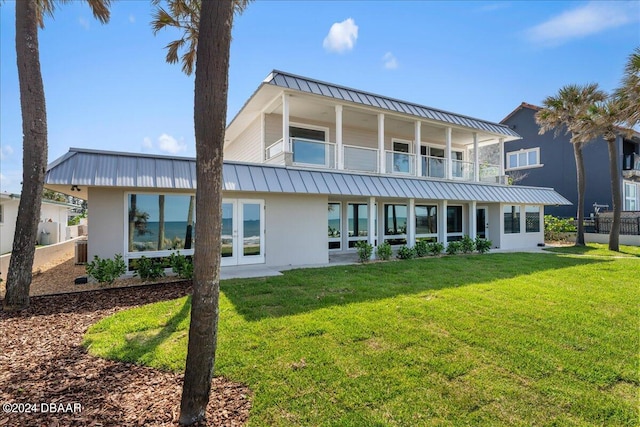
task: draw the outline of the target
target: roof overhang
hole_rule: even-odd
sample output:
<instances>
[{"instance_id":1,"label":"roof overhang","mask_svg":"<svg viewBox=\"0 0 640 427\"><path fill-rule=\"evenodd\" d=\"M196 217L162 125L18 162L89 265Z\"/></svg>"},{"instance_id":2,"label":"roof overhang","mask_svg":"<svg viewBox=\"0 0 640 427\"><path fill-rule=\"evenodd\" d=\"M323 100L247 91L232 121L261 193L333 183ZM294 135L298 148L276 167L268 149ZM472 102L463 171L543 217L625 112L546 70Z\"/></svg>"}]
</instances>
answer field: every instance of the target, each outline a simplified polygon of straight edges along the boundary
<instances>
[{"instance_id":1,"label":"roof overhang","mask_svg":"<svg viewBox=\"0 0 640 427\"><path fill-rule=\"evenodd\" d=\"M514 186L408 177L354 173L331 170L316 170L249 163L225 162L223 168L223 191L254 193L313 194L335 196L397 198L401 199L444 200L471 202L553 205L571 205L569 201L550 188ZM195 159L78 149L73 147L69 152L51 164L45 177L45 187L57 191L78 196L87 195L87 187L142 189L148 190L196 192ZM74 186L80 189L75 195L70 189Z\"/></svg>"}]
</instances>

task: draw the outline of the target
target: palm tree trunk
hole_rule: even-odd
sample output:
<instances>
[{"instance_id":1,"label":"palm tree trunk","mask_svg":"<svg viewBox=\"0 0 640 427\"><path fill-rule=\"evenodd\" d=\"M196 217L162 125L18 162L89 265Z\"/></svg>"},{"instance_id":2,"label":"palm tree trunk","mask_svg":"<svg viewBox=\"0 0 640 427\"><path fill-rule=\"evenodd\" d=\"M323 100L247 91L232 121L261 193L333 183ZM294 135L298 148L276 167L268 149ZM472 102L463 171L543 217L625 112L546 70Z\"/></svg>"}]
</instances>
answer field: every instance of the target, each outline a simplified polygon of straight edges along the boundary
<instances>
[{"instance_id":1,"label":"palm tree trunk","mask_svg":"<svg viewBox=\"0 0 640 427\"><path fill-rule=\"evenodd\" d=\"M133 251L133 247L134 235L136 229L135 224L136 220L137 200L137 194L131 194L130 197L129 221L128 238L128 249L130 252Z\"/></svg>"},{"instance_id":2,"label":"palm tree trunk","mask_svg":"<svg viewBox=\"0 0 640 427\"><path fill-rule=\"evenodd\" d=\"M23 134L23 180L11 258L7 276L7 287L3 306L5 311L23 310L29 306L29 293L37 234L37 228L40 216L44 179L47 163L47 123L45 97L39 58L38 29L38 8L36 0L16 1L16 48L20 94Z\"/></svg>"},{"instance_id":3,"label":"palm tree trunk","mask_svg":"<svg viewBox=\"0 0 640 427\"><path fill-rule=\"evenodd\" d=\"M621 188L618 164L618 152L616 148L616 139L615 138L607 140L609 159L613 214L613 220L609 237L609 250L615 251L619 251L619 238L621 222Z\"/></svg>"},{"instance_id":4,"label":"palm tree trunk","mask_svg":"<svg viewBox=\"0 0 640 427\"><path fill-rule=\"evenodd\" d=\"M162 250L164 245L165 233L165 216L164 212L165 202L165 195L159 195L159 216L158 231L157 246L157 250Z\"/></svg>"},{"instance_id":5,"label":"palm tree trunk","mask_svg":"<svg viewBox=\"0 0 640 427\"><path fill-rule=\"evenodd\" d=\"M223 145L226 122L226 113L231 32L234 6L232 0L202 1L196 64L194 117L195 121L197 190L196 195L196 210L198 217L199 234L195 242L193 292L188 347L179 422L184 425L189 425L205 419L206 409L209 399L217 342L218 305L219 293L219 273L221 254L222 190Z\"/></svg>"},{"instance_id":6,"label":"palm tree trunk","mask_svg":"<svg viewBox=\"0 0 640 427\"><path fill-rule=\"evenodd\" d=\"M584 160L582 150L582 143L576 142L578 143L573 143L574 153L576 165L578 195L577 204L577 233L575 245L578 246L585 246L584 227L584 201L586 185L585 178Z\"/></svg>"}]
</instances>

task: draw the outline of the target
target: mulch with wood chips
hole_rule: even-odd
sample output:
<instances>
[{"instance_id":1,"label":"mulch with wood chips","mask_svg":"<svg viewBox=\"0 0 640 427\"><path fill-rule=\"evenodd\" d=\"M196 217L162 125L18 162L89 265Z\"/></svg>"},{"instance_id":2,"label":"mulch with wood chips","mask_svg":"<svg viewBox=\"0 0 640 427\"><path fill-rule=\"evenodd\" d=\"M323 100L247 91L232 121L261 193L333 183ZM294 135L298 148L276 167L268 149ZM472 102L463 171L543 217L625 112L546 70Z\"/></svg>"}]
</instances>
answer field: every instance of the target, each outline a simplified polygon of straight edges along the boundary
<instances>
[{"instance_id":1,"label":"mulch with wood chips","mask_svg":"<svg viewBox=\"0 0 640 427\"><path fill-rule=\"evenodd\" d=\"M92 356L81 345L83 335L91 324L118 311L149 303L181 297L190 292L190 282L178 282L131 288L108 289L62 295L31 297L31 307L23 312L8 314L0 311L0 402L4 405L0 416L0 426L177 426L183 375L132 364L106 360ZM250 408L250 390L245 386L217 376L212 382L211 398L207 410L207 425L212 426L240 426L246 423ZM31 413L7 412L7 410L21 412L31 408ZM36 404L26 408L20 404Z\"/></svg>"}]
</instances>

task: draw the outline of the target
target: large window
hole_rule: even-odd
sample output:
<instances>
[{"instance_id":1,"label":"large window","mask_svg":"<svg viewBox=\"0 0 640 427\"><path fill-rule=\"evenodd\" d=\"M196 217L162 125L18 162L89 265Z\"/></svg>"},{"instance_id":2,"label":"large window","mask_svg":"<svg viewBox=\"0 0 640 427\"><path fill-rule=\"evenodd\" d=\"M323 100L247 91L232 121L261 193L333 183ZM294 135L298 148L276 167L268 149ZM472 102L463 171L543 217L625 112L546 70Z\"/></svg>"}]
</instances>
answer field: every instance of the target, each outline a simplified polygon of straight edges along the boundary
<instances>
[{"instance_id":1,"label":"large window","mask_svg":"<svg viewBox=\"0 0 640 427\"><path fill-rule=\"evenodd\" d=\"M460 240L463 235L463 211L462 206L447 206L447 241L451 241Z\"/></svg>"},{"instance_id":2,"label":"large window","mask_svg":"<svg viewBox=\"0 0 640 427\"><path fill-rule=\"evenodd\" d=\"M342 225L341 220L342 217L341 212L341 203L328 203L328 248L331 250L337 250L341 249L341 229Z\"/></svg>"},{"instance_id":3,"label":"large window","mask_svg":"<svg viewBox=\"0 0 640 427\"><path fill-rule=\"evenodd\" d=\"M516 205L506 205L503 207L504 223L504 233L511 234L520 233L520 206Z\"/></svg>"},{"instance_id":4,"label":"large window","mask_svg":"<svg viewBox=\"0 0 640 427\"><path fill-rule=\"evenodd\" d=\"M353 249L358 241L367 240L369 235L369 225L368 204L360 203L348 203L347 208L348 236L348 247ZM375 236L375 229L374 234Z\"/></svg>"},{"instance_id":5,"label":"large window","mask_svg":"<svg viewBox=\"0 0 640 427\"><path fill-rule=\"evenodd\" d=\"M437 241L437 206L433 205L415 205L416 239L421 240Z\"/></svg>"},{"instance_id":6,"label":"large window","mask_svg":"<svg viewBox=\"0 0 640 427\"><path fill-rule=\"evenodd\" d=\"M384 217L385 241L392 245L406 244L407 222L407 206L403 204L384 204L385 215Z\"/></svg>"},{"instance_id":7,"label":"large window","mask_svg":"<svg viewBox=\"0 0 640 427\"><path fill-rule=\"evenodd\" d=\"M525 206L525 228L526 232L540 232L540 206Z\"/></svg>"},{"instance_id":8,"label":"large window","mask_svg":"<svg viewBox=\"0 0 640 427\"><path fill-rule=\"evenodd\" d=\"M624 211L635 211L639 210L638 193L638 184L630 182L625 182L624 189Z\"/></svg>"},{"instance_id":9,"label":"large window","mask_svg":"<svg viewBox=\"0 0 640 427\"><path fill-rule=\"evenodd\" d=\"M188 195L138 194L128 194L128 252L187 250L194 248L195 232L194 196Z\"/></svg>"},{"instance_id":10,"label":"large window","mask_svg":"<svg viewBox=\"0 0 640 427\"><path fill-rule=\"evenodd\" d=\"M514 169L531 167L540 166L540 149L538 147L530 149L524 150L525 149L514 152L507 153L507 163L508 169Z\"/></svg>"}]
</instances>

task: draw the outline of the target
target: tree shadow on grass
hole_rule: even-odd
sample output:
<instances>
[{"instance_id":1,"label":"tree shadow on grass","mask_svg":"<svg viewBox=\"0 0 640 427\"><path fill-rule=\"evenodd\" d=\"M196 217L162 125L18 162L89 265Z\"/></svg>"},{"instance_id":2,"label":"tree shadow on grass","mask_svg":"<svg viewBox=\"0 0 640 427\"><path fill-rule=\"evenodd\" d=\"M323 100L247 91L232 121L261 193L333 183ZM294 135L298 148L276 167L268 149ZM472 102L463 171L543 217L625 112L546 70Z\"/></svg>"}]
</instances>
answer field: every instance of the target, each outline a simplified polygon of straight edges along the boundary
<instances>
[{"instance_id":1,"label":"tree shadow on grass","mask_svg":"<svg viewBox=\"0 0 640 427\"><path fill-rule=\"evenodd\" d=\"M607 251L606 246L598 247L588 245L584 246L576 246L554 247L545 248L544 250L550 252L561 254L585 255L589 255L607 257L613 257L617 256L628 257L640 257L640 252L634 250L630 248L621 247L618 252Z\"/></svg>"},{"instance_id":2,"label":"tree shadow on grass","mask_svg":"<svg viewBox=\"0 0 640 427\"><path fill-rule=\"evenodd\" d=\"M504 253L505 254L447 256L438 258L433 258L286 271L284 275L258 279L237 279L221 282L221 290L234 306L235 310L247 321L256 321L266 318L293 315L329 307L383 299L397 296L490 282L494 280L507 279L548 270L557 270L592 264L612 262L612 259L580 258L550 254Z\"/></svg>"}]
</instances>

